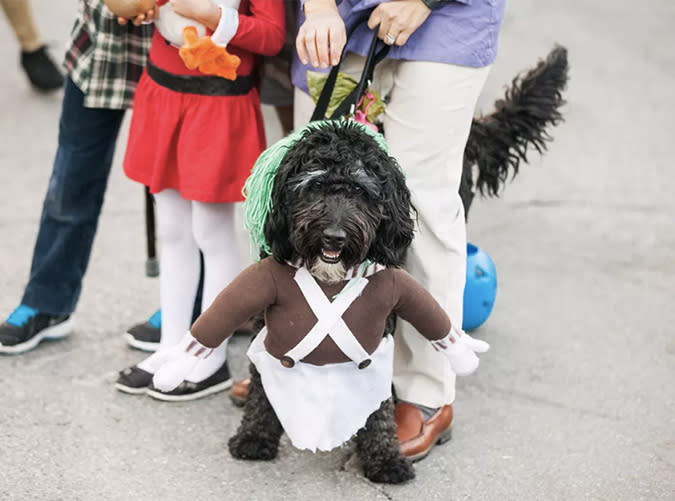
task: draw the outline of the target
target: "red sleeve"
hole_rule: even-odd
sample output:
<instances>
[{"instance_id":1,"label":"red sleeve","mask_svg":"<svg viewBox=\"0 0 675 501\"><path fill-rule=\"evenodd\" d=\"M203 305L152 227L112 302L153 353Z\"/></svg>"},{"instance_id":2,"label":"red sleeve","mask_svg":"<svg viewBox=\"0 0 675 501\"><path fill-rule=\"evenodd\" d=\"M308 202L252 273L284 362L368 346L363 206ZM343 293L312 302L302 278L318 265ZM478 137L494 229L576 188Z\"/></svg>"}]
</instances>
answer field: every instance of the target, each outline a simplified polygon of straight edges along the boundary
<instances>
[{"instance_id":1,"label":"red sleeve","mask_svg":"<svg viewBox=\"0 0 675 501\"><path fill-rule=\"evenodd\" d=\"M248 14L239 13L239 25L236 33L229 44L253 53L268 56L275 56L281 49L285 40L285 17L283 0L250 0Z\"/></svg>"}]
</instances>

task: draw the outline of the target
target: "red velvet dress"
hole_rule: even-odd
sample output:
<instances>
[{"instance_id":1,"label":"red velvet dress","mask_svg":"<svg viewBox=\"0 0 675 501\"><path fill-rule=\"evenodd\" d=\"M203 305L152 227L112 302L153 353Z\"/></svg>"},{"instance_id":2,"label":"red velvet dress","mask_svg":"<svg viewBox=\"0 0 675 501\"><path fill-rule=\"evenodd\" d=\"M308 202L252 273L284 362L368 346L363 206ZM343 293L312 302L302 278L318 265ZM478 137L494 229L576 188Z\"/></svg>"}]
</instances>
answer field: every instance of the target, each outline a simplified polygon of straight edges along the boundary
<instances>
[{"instance_id":1,"label":"red velvet dress","mask_svg":"<svg viewBox=\"0 0 675 501\"><path fill-rule=\"evenodd\" d=\"M146 70L141 78L136 92L128 144L124 164L124 171L128 177L149 187L152 194L167 189L175 189L186 199L199 202L222 203L243 201L241 191L255 161L266 145L258 91L255 85L246 95L214 96L176 92L160 85L150 78ZM236 34L227 46L227 50L242 60L237 72L238 76L251 74L256 68L256 55L275 55L282 47L285 37L283 2L278 0L242 0L239 9L239 24ZM177 48L168 44L156 28L149 56L151 62L164 71L178 75L205 76L197 70L189 70L180 57ZM157 4L161 6L169 0L159 0Z\"/></svg>"}]
</instances>

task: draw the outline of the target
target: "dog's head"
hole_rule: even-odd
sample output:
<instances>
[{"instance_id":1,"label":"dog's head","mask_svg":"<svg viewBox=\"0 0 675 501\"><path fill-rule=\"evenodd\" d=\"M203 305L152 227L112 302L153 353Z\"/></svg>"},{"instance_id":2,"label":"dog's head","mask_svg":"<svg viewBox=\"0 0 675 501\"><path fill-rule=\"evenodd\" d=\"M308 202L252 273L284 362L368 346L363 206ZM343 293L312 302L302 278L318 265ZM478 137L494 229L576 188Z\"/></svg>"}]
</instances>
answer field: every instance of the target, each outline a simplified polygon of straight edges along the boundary
<instances>
[{"instance_id":1,"label":"dog's head","mask_svg":"<svg viewBox=\"0 0 675 501\"><path fill-rule=\"evenodd\" d=\"M388 266L401 266L413 237L412 208L409 191L397 162L383 150L373 138L362 130L361 126L346 121L335 121L314 128L310 127L285 155L276 174L272 191L273 208L265 222L265 237L275 259L281 262L302 259L318 278L328 282L342 280L345 270L368 259Z\"/></svg>"}]
</instances>

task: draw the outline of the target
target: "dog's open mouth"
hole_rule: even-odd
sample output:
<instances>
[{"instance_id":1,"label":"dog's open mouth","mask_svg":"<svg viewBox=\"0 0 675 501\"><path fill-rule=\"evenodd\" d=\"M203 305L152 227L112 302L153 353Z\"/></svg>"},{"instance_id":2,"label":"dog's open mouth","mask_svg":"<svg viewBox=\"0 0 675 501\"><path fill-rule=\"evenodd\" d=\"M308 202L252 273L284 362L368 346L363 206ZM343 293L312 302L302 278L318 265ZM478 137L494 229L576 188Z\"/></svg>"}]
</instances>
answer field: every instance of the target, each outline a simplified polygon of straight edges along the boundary
<instances>
[{"instance_id":1,"label":"dog's open mouth","mask_svg":"<svg viewBox=\"0 0 675 501\"><path fill-rule=\"evenodd\" d=\"M331 264L339 263L341 252L339 249L338 251L322 249L320 258L325 262Z\"/></svg>"}]
</instances>

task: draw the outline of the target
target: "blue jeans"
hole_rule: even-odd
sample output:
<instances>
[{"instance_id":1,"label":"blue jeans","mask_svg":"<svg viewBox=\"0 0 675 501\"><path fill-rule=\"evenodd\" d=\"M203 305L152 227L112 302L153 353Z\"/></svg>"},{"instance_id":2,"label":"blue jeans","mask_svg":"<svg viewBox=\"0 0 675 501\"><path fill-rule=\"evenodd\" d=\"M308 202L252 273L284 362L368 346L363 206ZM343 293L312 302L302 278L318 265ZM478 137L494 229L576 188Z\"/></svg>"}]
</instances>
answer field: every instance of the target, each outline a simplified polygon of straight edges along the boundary
<instances>
[{"instance_id":1,"label":"blue jeans","mask_svg":"<svg viewBox=\"0 0 675 501\"><path fill-rule=\"evenodd\" d=\"M46 313L62 315L73 313L80 294L83 277L87 268L112 162L116 142L125 110L85 108L83 104L83 92L67 77L59 128L58 148L43 208L38 235L34 250L29 282L24 293L22 303Z\"/></svg>"}]
</instances>

